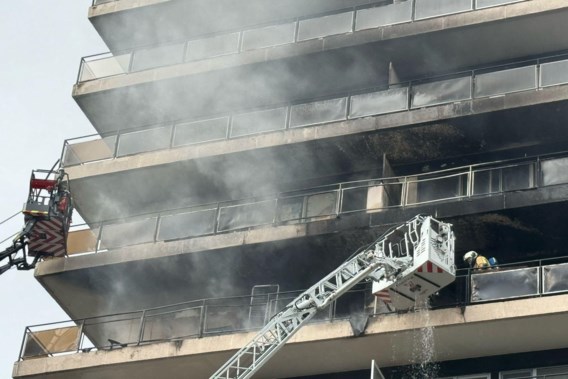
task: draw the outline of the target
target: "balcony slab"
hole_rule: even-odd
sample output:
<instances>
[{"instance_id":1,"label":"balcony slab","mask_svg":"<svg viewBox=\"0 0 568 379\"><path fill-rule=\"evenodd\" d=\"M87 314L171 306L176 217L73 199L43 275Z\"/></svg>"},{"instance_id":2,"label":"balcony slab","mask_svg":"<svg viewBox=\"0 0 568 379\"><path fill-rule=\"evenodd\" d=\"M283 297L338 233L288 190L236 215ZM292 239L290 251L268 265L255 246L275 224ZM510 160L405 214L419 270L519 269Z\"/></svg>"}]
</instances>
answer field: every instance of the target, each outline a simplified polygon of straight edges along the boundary
<instances>
[{"instance_id":1,"label":"balcony slab","mask_svg":"<svg viewBox=\"0 0 568 379\"><path fill-rule=\"evenodd\" d=\"M459 14L341 35L210 59L84 82L75 86L73 94L77 102L100 134L124 128L132 128L180 119L205 116L240 109L247 109L359 89L374 85L381 85L388 81L388 66L391 61L400 80L447 72L530 56L540 55L567 49L565 22L568 12L568 0L533 0ZM290 86L289 83L305 83L301 86Z\"/></svg>"},{"instance_id":2,"label":"balcony slab","mask_svg":"<svg viewBox=\"0 0 568 379\"><path fill-rule=\"evenodd\" d=\"M435 342L434 353L437 361L442 361L563 348L568 347L568 329L564 327L568 319L568 295L553 296L484 304L425 312L380 316L371 319L363 335L355 338L347 321L306 325L258 374L259 378L291 377L366 369L373 358L382 367L417 363L416 351L420 346L422 328L432 328ZM233 353L248 342L254 334L243 333L237 334L163 343L113 350L25 360L14 364L13 378L43 378L64 379L81 377L86 378L114 379L129 377L148 379L165 376L172 379L186 378L189 372L194 379L208 378Z\"/></svg>"}]
</instances>

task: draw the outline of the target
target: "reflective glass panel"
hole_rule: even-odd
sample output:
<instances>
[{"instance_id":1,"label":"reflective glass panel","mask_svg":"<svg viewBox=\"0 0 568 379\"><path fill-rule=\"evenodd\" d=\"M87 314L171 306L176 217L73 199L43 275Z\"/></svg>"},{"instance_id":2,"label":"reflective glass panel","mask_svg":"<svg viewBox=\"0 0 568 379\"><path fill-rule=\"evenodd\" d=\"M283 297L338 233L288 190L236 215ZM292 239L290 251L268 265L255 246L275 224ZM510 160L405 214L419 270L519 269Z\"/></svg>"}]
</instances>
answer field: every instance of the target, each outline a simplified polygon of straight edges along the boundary
<instances>
[{"instance_id":1,"label":"reflective glass panel","mask_svg":"<svg viewBox=\"0 0 568 379\"><path fill-rule=\"evenodd\" d=\"M433 17L455 13L471 10L473 9L473 0L416 0L415 11L415 18L416 20Z\"/></svg>"},{"instance_id":2,"label":"reflective glass panel","mask_svg":"<svg viewBox=\"0 0 568 379\"><path fill-rule=\"evenodd\" d=\"M165 216L161 217L159 231L157 238L159 240L167 240L185 238L214 233L216 213L216 209L210 209L208 210L198 211Z\"/></svg>"},{"instance_id":3,"label":"reflective glass panel","mask_svg":"<svg viewBox=\"0 0 568 379\"><path fill-rule=\"evenodd\" d=\"M428 83L413 85L412 88L412 107L415 108L439 104L464 100L471 98L471 86L472 80L470 76L466 77L451 79Z\"/></svg>"},{"instance_id":4,"label":"reflective glass panel","mask_svg":"<svg viewBox=\"0 0 568 379\"><path fill-rule=\"evenodd\" d=\"M475 97L480 97L491 96L508 93L527 90L536 88L536 66L528 66L524 67L511 69L481 74L475 76Z\"/></svg>"},{"instance_id":5,"label":"reflective glass panel","mask_svg":"<svg viewBox=\"0 0 568 379\"><path fill-rule=\"evenodd\" d=\"M218 230L221 231L242 228L267 224L271 224L273 222L275 210L275 201L271 200L262 202L224 207L220 209Z\"/></svg>"},{"instance_id":6,"label":"reflective glass panel","mask_svg":"<svg viewBox=\"0 0 568 379\"><path fill-rule=\"evenodd\" d=\"M112 158L114 155L115 145L117 136L111 136L96 140L74 143L70 144L66 146L63 161L63 166L69 166L94 161Z\"/></svg>"},{"instance_id":7,"label":"reflective glass panel","mask_svg":"<svg viewBox=\"0 0 568 379\"><path fill-rule=\"evenodd\" d=\"M243 41L242 50L250 50L273 46L291 43L293 43L295 34L296 24L295 22L291 23L283 24L258 29L248 30L243 33Z\"/></svg>"},{"instance_id":8,"label":"reflective glass panel","mask_svg":"<svg viewBox=\"0 0 568 379\"><path fill-rule=\"evenodd\" d=\"M235 137L269 131L285 129L286 124L287 108L279 108L277 109L267 110L241 114L233 116L231 128L231 137Z\"/></svg>"},{"instance_id":9,"label":"reflective glass panel","mask_svg":"<svg viewBox=\"0 0 568 379\"><path fill-rule=\"evenodd\" d=\"M358 10L356 16L356 26L355 28L357 31L365 29L374 28L387 25L411 21L412 19L412 0L408 0L403 2L372 8Z\"/></svg>"},{"instance_id":10,"label":"reflective glass panel","mask_svg":"<svg viewBox=\"0 0 568 379\"><path fill-rule=\"evenodd\" d=\"M138 50L133 53L132 71L138 71L181 63L183 61L184 43L178 44L160 46L148 49Z\"/></svg>"},{"instance_id":11,"label":"reflective glass panel","mask_svg":"<svg viewBox=\"0 0 568 379\"><path fill-rule=\"evenodd\" d=\"M472 284L471 302L475 302L493 300L507 298L513 298L525 296L530 296L538 294L538 277L539 267L521 269L496 272L484 272L480 274L475 274L471 276Z\"/></svg>"},{"instance_id":12,"label":"reflective glass panel","mask_svg":"<svg viewBox=\"0 0 568 379\"><path fill-rule=\"evenodd\" d=\"M201 320L203 307L194 307L185 309L172 311L165 310L161 313L153 312L154 314L145 317L144 322L144 328L142 336L142 340L147 342L151 341L168 340L175 338L191 337L199 336L200 332Z\"/></svg>"},{"instance_id":13,"label":"reflective glass panel","mask_svg":"<svg viewBox=\"0 0 568 379\"><path fill-rule=\"evenodd\" d=\"M351 107L349 117L354 118L362 117L406 110L408 107L408 87L402 88L395 88L382 91L359 95L355 95L351 97Z\"/></svg>"},{"instance_id":14,"label":"reflective glass panel","mask_svg":"<svg viewBox=\"0 0 568 379\"><path fill-rule=\"evenodd\" d=\"M117 224L112 224L104 225L101 234L101 248L115 248L151 242L154 242L154 234L156 230L156 226L157 218L151 218L147 219Z\"/></svg>"},{"instance_id":15,"label":"reflective glass panel","mask_svg":"<svg viewBox=\"0 0 568 379\"><path fill-rule=\"evenodd\" d=\"M299 27L298 38L300 41L328 36L330 35L346 33L352 31L353 18L354 12L347 12L333 15L310 19L300 21Z\"/></svg>"},{"instance_id":16,"label":"reflective glass panel","mask_svg":"<svg viewBox=\"0 0 568 379\"><path fill-rule=\"evenodd\" d=\"M553 62L541 64L541 86L543 87L561 84L568 83L568 60L561 61Z\"/></svg>"},{"instance_id":17,"label":"reflective glass panel","mask_svg":"<svg viewBox=\"0 0 568 379\"><path fill-rule=\"evenodd\" d=\"M185 60L187 61L203 59L223 55L234 53L238 52L239 33L233 33L231 34L222 35L209 38L191 41L188 42L187 51Z\"/></svg>"},{"instance_id":18,"label":"reflective glass panel","mask_svg":"<svg viewBox=\"0 0 568 379\"><path fill-rule=\"evenodd\" d=\"M167 126L169 127L158 128L123 134L119 135L118 148L117 156L121 156L169 148L171 138L172 126Z\"/></svg>"},{"instance_id":19,"label":"reflective glass panel","mask_svg":"<svg viewBox=\"0 0 568 379\"><path fill-rule=\"evenodd\" d=\"M305 104L294 105L291 109L290 122L290 127L295 127L341 120L346 119L347 103L347 98L341 98L339 99L335 99L316 102Z\"/></svg>"},{"instance_id":20,"label":"reflective glass panel","mask_svg":"<svg viewBox=\"0 0 568 379\"><path fill-rule=\"evenodd\" d=\"M503 191L512 191L516 190L532 188L534 185L534 172L532 164L523 164L517 166L507 167L502 169L502 183Z\"/></svg>"},{"instance_id":21,"label":"reflective glass panel","mask_svg":"<svg viewBox=\"0 0 568 379\"><path fill-rule=\"evenodd\" d=\"M336 204L336 192L329 193L325 193L312 195L307 197L306 204L306 217L311 218L309 217L325 216L335 214Z\"/></svg>"},{"instance_id":22,"label":"reflective glass panel","mask_svg":"<svg viewBox=\"0 0 568 379\"><path fill-rule=\"evenodd\" d=\"M559 264L557 265L551 265L543 267L543 291L544 293L568 291L568 264Z\"/></svg>"},{"instance_id":23,"label":"reflective glass panel","mask_svg":"<svg viewBox=\"0 0 568 379\"><path fill-rule=\"evenodd\" d=\"M426 179L415 182L409 182L408 187L407 200L407 204L419 203L440 200L460 197L466 195L467 181L467 174L459 175L434 179Z\"/></svg>"},{"instance_id":24,"label":"reflective glass panel","mask_svg":"<svg viewBox=\"0 0 568 379\"><path fill-rule=\"evenodd\" d=\"M179 146L215 140L224 139L227 137L227 131L229 118L227 117L213 119L175 124L173 146Z\"/></svg>"},{"instance_id":25,"label":"reflective glass panel","mask_svg":"<svg viewBox=\"0 0 568 379\"><path fill-rule=\"evenodd\" d=\"M478 9L500 5L508 4L522 1L526 1L524 0L476 0L476 8Z\"/></svg>"},{"instance_id":26,"label":"reflective glass panel","mask_svg":"<svg viewBox=\"0 0 568 379\"><path fill-rule=\"evenodd\" d=\"M561 158L557 159L547 160L541 162L542 177L543 185L551 185L568 183L568 158Z\"/></svg>"},{"instance_id":27,"label":"reflective glass panel","mask_svg":"<svg viewBox=\"0 0 568 379\"><path fill-rule=\"evenodd\" d=\"M128 73L130 63L131 53L110 57L103 58L85 62L84 60L82 63L79 79L79 81L85 81Z\"/></svg>"}]
</instances>

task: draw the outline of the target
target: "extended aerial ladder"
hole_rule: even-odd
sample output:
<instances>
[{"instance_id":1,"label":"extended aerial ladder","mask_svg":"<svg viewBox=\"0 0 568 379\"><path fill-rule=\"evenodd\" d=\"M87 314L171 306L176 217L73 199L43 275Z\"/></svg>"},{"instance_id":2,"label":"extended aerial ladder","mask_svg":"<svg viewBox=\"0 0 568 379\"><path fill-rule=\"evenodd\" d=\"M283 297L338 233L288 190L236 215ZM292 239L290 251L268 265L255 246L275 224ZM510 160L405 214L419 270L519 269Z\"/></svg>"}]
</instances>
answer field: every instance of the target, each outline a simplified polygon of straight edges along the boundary
<instances>
[{"instance_id":1,"label":"extended aerial ladder","mask_svg":"<svg viewBox=\"0 0 568 379\"><path fill-rule=\"evenodd\" d=\"M251 377L305 324L320 310L325 308L362 280L373 280L373 293L387 293L395 305L408 308L416 302L425 299L455 279L454 250L454 237L451 225L436 220L431 217L419 215L407 222L387 232L371 244L360 250L320 281L297 297L267 323L248 344L241 349L210 377L210 379L246 379Z\"/></svg>"},{"instance_id":2,"label":"extended aerial ladder","mask_svg":"<svg viewBox=\"0 0 568 379\"><path fill-rule=\"evenodd\" d=\"M62 169L57 171L51 170L33 170L31 176L28 197L23 210L25 226L12 240L12 245L0 253L0 262L8 258L8 263L0 267L0 275L15 266L19 270L28 270L33 269L39 260L48 257L58 257L67 255L67 236L71 221L73 209L68 176ZM31 256L31 262L26 258ZM17 255L22 252L21 256Z\"/></svg>"}]
</instances>

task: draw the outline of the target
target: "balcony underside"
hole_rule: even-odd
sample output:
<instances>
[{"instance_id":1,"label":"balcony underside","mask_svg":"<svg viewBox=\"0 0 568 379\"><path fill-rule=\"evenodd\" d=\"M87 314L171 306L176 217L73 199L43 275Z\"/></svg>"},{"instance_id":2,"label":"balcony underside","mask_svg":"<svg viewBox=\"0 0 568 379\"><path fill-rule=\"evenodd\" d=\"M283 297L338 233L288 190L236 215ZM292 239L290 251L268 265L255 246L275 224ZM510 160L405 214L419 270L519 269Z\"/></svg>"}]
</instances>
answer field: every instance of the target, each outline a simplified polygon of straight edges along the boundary
<instances>
[{"instance_id":1,"label":"balcony underside","mask_svg":"<svg viewBox=\"0 0 568 379\"><path fill-rule=\"evenodd\" d=\"M555 186L459 201L447 201L400 209L388 210L373 214L357 213L326 221L258 228L189 239L140 244L104 252L42 262L36 270L36 277L73 319L132 311L210 297L239 296L249 294L252 286L262 284L279 284L282 291L309 287L348 257L359 247L374 240L388 226L405 221L419 213L429 214L455 223L458 255L472 249L496 256L504 263L517 261L521 258L566 255L565 247L568 242L563 226L568 220L568 185Z\"/></svg>"},{"instance_id":2,"label":"balcony underside","mask_svg":"<svg viewBox=\"0 0 568 379\"><path fill-rule=\"evenodd\" d=\"M565 326L568 321L568 295L554 296L469 306L462 310L458 308L430 311L428 316L418 313L384 316L371 319L363 336L354 339L348 321L309 325L303 328L258 374L257 378L282 378L366 369L374 358L381 367L414 364L420 356L420 328L433 326L436 359L442 361L564 348L568 347L568 330ZM252 334L238 334L227 336L211 337L181 342L173 342L108 351L86 353L74 356L50 357L28 360L17 363L14 370L14 377L64 379L82 377L94 377L104 379L115 379L129 377L144 379L166 377L170 379L187 378L189 372L194 379L208 378L235 351L247 343Z\"/></svg>"},{"instance_id":3,"label":"balcony underside","mask_svg":"<svg viewBox=\"0 0 568 379\"><path fill-rule=\"evenodd\" d=\"M116 219L152 212L181 208L220 201L233 200L354 180L382 177L383 155L387 157L394 170L394 175L408 175L519 156L534 155L564 150L568 137L564 129L568 119L568 102L558 100L567 98L568 85L539 91L512 94L490 99L481 99L393 114L353 120L231 140L141 154L66 168L72 179L75 205L86 222ZM413 124L421 125L413 128L405 127Z\"/></svg>"},{"instance_id":4,"label":"balcony underside","mask_svg":"<svg viewBox=\"0 0 568 379\"><path fill-rule=\"evenodd\" d=\"M121 0L90 8L89 17L96 30L112 51L118 51L138 46L145 46L167 42L192 39L197 36L222 32L309 15L328 12L381 1L383 0L312 0L308 2L301 0L283 0L268 3L262 0L249 0L245 2L238 0L208 0L160 1L152 0L136 1Z\"/></svg>"},{"instance_id":5,"label":"balcony underside","mask_svg":"<svg viewBox=\"0 0 568 379\"><path fill-rule=\"evenodd\" d=\"M302 43L282 46L197 62L171 66L81 83L75 87L74 98L100 134L101 133L183 119L266 106L385 84L388 79L388 65L391 61L400 80L447 72L568 49L565 20L568 14L567 2L534 0L526 2L388 27L310 40Z\"/></svg>"}]
</instances>

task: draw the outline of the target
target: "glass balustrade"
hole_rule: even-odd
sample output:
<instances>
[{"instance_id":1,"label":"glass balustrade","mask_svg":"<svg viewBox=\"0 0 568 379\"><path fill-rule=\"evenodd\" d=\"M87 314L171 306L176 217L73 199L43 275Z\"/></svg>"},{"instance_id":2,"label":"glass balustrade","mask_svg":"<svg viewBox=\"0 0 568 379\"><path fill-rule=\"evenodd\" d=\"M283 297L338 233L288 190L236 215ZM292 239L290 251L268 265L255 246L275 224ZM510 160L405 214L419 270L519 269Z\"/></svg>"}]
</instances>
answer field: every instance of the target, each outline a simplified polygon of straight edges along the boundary
<instances>
[{"instance_id":1,"label":"glass balustrade","mask_svg":"<svg viewBox=\"0 0 568 379\"><path fill-rule=\"evenodd\" d=\"M378 7L358 10L356 14L356 21L355 30L358 31L366 29L375 28L388 25L408 22L412 21L412 8L413 2L410 0Z\"/></svg>"},{"instance_id":2,"label":"glass balustrade","mask_svg":"<svg viewBox=\"0 0 568 379\"><path fill-rule=\"evenodd\" d=\"M452 201L479 196L487 196L568 183L568 159L564 156L536 158L513 162L489 163L420 175L378 179L336 184L326 187L281 194L272 198L242 200L225 203L218 203L168 211L157 214L120 221L108 221L90 228L73 227L69 239L69 255L116 249L132 245L189 238L271 225L312 222L336 217L342 214L361 212L371 214L395 207L415 206L433 202Z\"/></svg>"},{"instance_id":3,"label":"glass balustrade","mask_svg":"<svg viewBox=\"0 0 568 379\"><path fill-rule=\"evenodd\" d=\"M437 17L445 15L473 10L474 0L415 0L415 20Z\"/></svg>"},{"instance_id":4,"label":"glass balustrade","mask_svg":"<svg viewBox=\"0 0 568 379\"><path fill-rule=\"evenodd\" d=\"M537 88L537 73L536 66L526 66L528 67L523 67L496 71L487 73L477 74L475 77L475 97L484 97L500 95L515 92L524 91Z\"/></svg>"},{"instance_id":5,"label":"glass balustrade","mask_svg":"<svg viewBox=\"0 0 568 379\"><path fill-rule=\"evenodd\" d=\"M412 93L411 108L417 108L461 101L471 99L472 89L472 80L471 75L467 77L441 80L433 82L427 83L416 84L412 86Z\"/></svg>"},{"instance_id":6,"label":"glass balustrade","mask_svg":"<svg viewBox=\"0 0 568 379\"><path fill-rule=\"evenodd\" d=\"M453 14L528 0L407 0L402 2L378 5L373 2L363 8L326 15L302 19L202 38L181 43L142 48L115 56L109 56L110 53L82 59L78 82L87 81L111 76L204 59L309 40L401 23L414 21ZM95 0L94 5L117 0Z\"/></svg>"},{"instance_id":7,"label":"glass balustrade","mask_svg":"<svg viewBox=\"0 0 568 379\"><path fill-rule=\"evenodd\" d=\"M347 119L347 99L345 96L344 98L334 99L304 104L300 104L291 106L289 127L291 128L338 121Z\"/></svg>"},{"instance_id":8,"label":"glass balustrade","mask_svg":"<svg viewBox=\"0 0 568 379\"><path fill-rule=\"evenodd\" d=\"M498 96L521 91L526 91L568 83L568 60L564 59L539 64L512 68L499 67L475 71L452 78L437 78L401 84L388 89L281 107L273 109L265 109L239 114L218 116L210 119L177 121L168 126L158 125L143 131L123 131L116 135L95 139L90 136L73 140L73 144L66 141L63 154L63 166L70 166L127 155L175 147L288 129L384 114L469 100L475 98ZM542 58L548 60L554 58Z\"/></svg>"},{"instance_id":9,"label":"glass balustrade","mask_svg":"<svg viewBox=\"0 0 568 379\"><path fill-rule=\"evenodd\" d=\"M560 61L544 63L540 65L540 86L545 87L557 85L564 84L568 83L568 60L562 60Z\"/></svg>"},{"instance_id":10,"label":"glass balustrade","mask_svg":"<svg viewBox=\"0 0 568 379\"><path fill-rule=\"evenodd\" d=\"M270 286L275 288L276 292L267 293L260 297L258 295L203 299L132 312L26 327L20 353L20 359L54 356L76 352L88 353L89 351L106 350L148 343L258 330L271 318L303 292L301 291L279 292L277 286ZM521 262L514 262L500 266L498 270L458 270L455 282L440 291L431 306L436 309L475 304L491 301L504 301L535 296L564 294L568 292L568 256L550 259ZM345 319L360 315L364 317L386 313L378 309L368 286L360 285L345 294L326 309L318 313L311 322L325 322L338 319ZM561 372L557 369L540 369L539 374L550 375Z\"/></svg>"}]
</instances>

